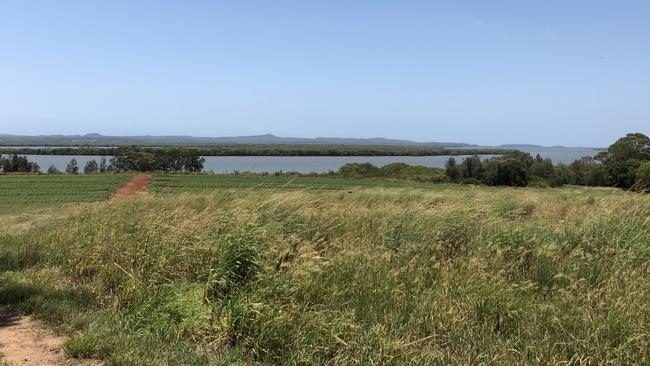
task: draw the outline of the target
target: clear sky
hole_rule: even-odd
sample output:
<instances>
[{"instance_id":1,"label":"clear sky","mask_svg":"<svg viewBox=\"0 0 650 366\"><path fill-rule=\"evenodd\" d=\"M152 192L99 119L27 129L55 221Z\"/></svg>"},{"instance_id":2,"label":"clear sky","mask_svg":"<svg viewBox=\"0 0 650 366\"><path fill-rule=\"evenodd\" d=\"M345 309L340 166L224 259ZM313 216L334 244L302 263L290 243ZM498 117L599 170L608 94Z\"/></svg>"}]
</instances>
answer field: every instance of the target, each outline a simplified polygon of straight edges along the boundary
<instances>
[{"instance_id":1,"label":"clear sky","mask_svg":"<svg viewBox=\"0 0 650 366\"><path fill-rule=\"evenodd\" d=\"M0 0L0 133L28 134L77 133L225 136L272 133L283 136L376 137L403 138L425 141L455 141L481 144L524 143L577 146L605 146L623 134L634 131L650 133L650 0L551 0L401 1L365 0L155 1L64 1Z\"/></svg>"}]
</instances>

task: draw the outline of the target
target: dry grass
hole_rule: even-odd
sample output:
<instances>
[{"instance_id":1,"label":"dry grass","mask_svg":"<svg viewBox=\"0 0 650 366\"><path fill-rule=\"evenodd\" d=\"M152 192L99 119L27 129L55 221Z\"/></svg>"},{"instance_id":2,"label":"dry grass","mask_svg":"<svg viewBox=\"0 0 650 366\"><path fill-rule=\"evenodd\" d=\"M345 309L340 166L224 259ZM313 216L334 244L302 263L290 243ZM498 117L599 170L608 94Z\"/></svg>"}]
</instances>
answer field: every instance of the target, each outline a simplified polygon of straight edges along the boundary
<instances>
[{"instance_id":1,"label":"dry grass","mask_svg":"<svg viewBox=\"0 0 650 366\"><path fill-rule=\"evenodd\" d=\"M24 232L0 237L0 269L5 272L0 290L0 299L20 306L72 336L65 349L71 356L104 358L115 364L202 364L239 361L278 364L530 364L648 363L650 345L650 197L608 189L517 189L444 186L432 190L411 188L363 189L352 191L297 191L236 189L197 194L145 196L113 205L97 204L67 218L49 220L48 226L36 226Z\"/></svg>"}]
</instances>

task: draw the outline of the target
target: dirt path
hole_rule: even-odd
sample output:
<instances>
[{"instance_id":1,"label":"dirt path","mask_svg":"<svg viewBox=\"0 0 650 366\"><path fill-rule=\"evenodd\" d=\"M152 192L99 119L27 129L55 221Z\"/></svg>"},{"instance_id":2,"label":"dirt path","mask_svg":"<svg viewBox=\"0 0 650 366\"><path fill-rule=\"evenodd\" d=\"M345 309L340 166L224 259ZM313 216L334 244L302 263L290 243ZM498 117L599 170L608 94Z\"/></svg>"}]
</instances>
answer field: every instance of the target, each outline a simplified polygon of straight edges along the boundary
<instances>
[{"instance_id":1,"label":"dirt path","mask_svg":"<svg viewBox=\"0 0 650 366\"><path fill-rule=\"evenodd\" d=\"M117 190L113 196L111 197L111 201L114 202L128 197L134 194L147 191L152 179L152 175L142 174L135 176L126 184Z\"/></svg>"},{"instance_id":2,"label":"dirt path","mask_svg":"<svg viewBox=\"0 0 650 366\"><path fill-rule=\"evenodd\" d=\"M8 361L16 365L34 366L49 365L67 365L66 359L61 349L64 339L37 329L29 317L22 316L17 312L6 306L0 306L0 354Z\"/></svg>"}]
</instances>

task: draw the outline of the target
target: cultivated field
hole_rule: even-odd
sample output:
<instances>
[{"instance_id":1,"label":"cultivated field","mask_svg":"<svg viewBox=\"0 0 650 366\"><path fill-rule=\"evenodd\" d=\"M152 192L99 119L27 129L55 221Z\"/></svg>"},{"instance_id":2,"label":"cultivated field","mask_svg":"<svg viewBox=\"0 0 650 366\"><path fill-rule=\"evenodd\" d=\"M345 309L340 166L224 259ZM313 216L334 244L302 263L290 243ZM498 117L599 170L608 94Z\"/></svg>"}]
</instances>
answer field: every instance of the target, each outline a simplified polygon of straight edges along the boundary
<instances>
[{"instance_id":1,"label":"cultivated field","mask_svg":"<svg viewBox=\"0 0 650 366\"><path fill-rule=\"evenodd\" d=\"M37 204L57 202L92 202L107 199L118 187L129 179L130 175L113 174L99 175L49 175L0 175L0 201L4 204L13 203L18 204L33 203Z\"/></svg>"},{"instance_id":2,"label":"cultivated field","mask_svg":"<svg viewBox=\"0 0 650 366\"><path fill-rule=\"evenodd\" d=\"M155 175L151 191L163 193L204 192L217 189L232 188L266 188L296 190L305 189L344 190L359 188L377 187L390 188L396 187L403 188L423 188L432 189L436 186L424 183L395 182L367 179L330 178L322 177L307 177L243 175L177 174L178 175Z\"/></svg>"},{"instance_id":3,"label":"cultivated field","mask_svg":"<svg viewBox=\"0 0 650 366\"><path fill-rule=\"evenodd\" d=\"M69 337L64 349L69 356L105 359L114 365L259 363L280 364L649 364L650 356L650 197L613 189L566 188L558 189L520 189L443 185L416 185L317 178L172 176L155 176L151 193L116 202L84 203L23 230L0 234L0 303L14 304Z\"/></svg>"}]
</instances>

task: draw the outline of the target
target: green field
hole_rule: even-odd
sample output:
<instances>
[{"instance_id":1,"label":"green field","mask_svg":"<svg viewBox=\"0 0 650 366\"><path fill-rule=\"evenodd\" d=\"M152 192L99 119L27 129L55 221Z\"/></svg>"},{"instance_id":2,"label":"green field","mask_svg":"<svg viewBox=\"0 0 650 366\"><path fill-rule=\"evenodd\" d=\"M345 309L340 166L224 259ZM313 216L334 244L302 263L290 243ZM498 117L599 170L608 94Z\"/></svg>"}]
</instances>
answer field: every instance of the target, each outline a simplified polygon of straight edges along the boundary
<instances>
[{"instance_id":1,"label":"green field","mask_svg":"<svg viewBox=\"0 0 650 366\"><path fill-rule=\"evenodd\" d=\"M434 188L434 185L425 183L393 182L384 180L362 179L286 176L236 175L189 174L160 174L155 175L151 189L152 192L163 193L206 192L217 189L244 188L261 188L294 190L307 189L342 190L361 188L381 187L388 188Z\"/></svg>"},{"instance_id":2,"label":"green field","mask_svg":"<svg viewBox=\"0 0 650 366\"><path fill-rule=\"evenodd\" d=\"M50 203L67 209L51 211L35 225L0 231L0 303L13 304L69 338L63 347L68 356L103 359L110 365L326 364L330 365L563 364L650 364L650 196L610 189L568 187L555 189L497 188L451 185L418 185L342 179L189 175L155 175L152 194L135 196L117 203ZM17 222L8 211L3 222Z\"/></svg>"},{"instance_id":3,"label":"green field","mask_svg":"<svg viewBox=\"0 0 650 366\"><path fill-rule=\"evenodd\" d=\"M42 203L65 202L93 202L107 199L118 187L129 179L131 175L107 174L105 175L0 175L0 200L3 204Z\"/></svg>"}]
</instances>

